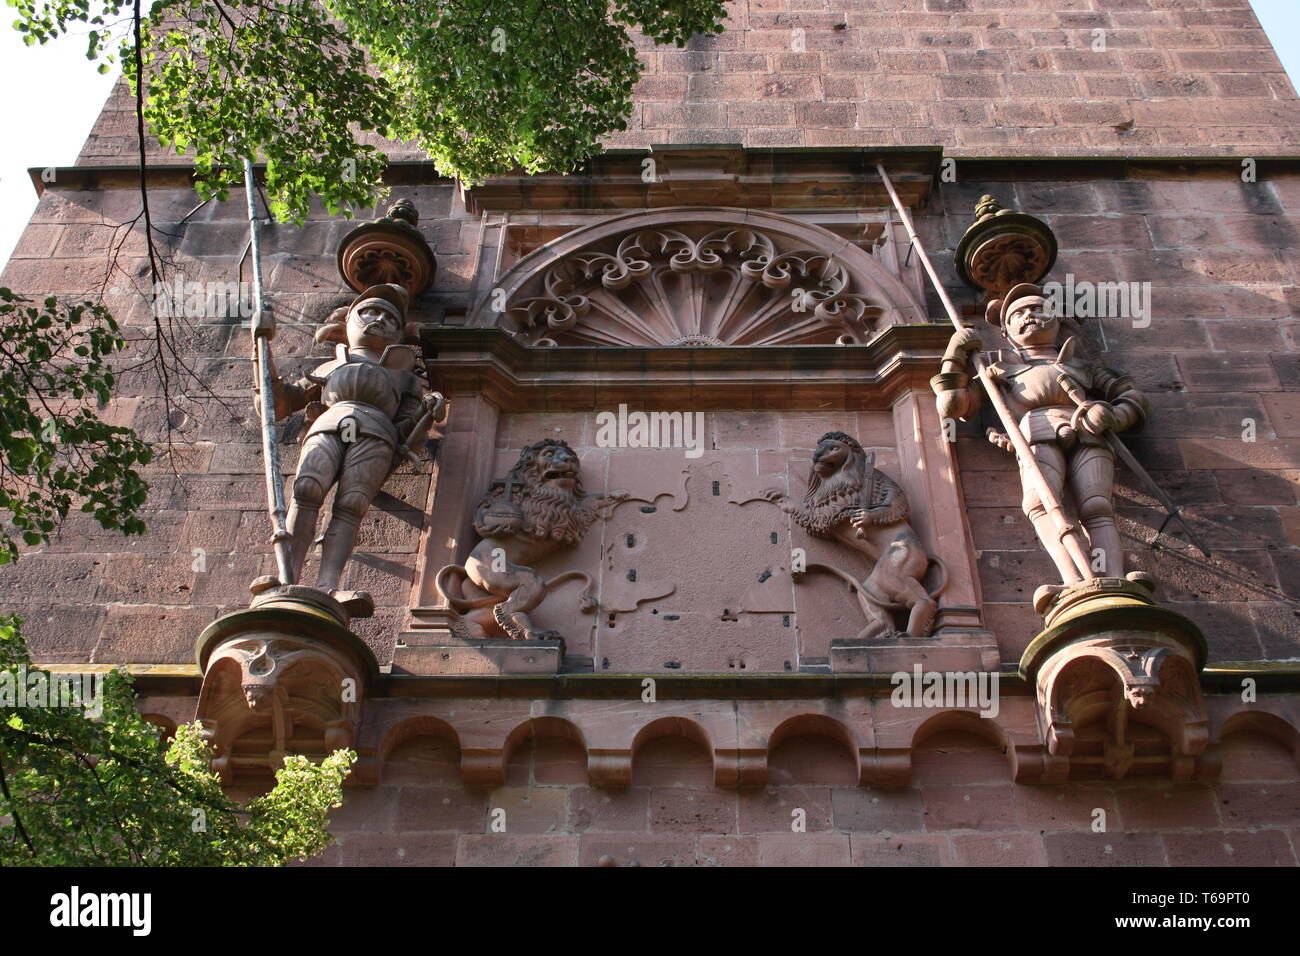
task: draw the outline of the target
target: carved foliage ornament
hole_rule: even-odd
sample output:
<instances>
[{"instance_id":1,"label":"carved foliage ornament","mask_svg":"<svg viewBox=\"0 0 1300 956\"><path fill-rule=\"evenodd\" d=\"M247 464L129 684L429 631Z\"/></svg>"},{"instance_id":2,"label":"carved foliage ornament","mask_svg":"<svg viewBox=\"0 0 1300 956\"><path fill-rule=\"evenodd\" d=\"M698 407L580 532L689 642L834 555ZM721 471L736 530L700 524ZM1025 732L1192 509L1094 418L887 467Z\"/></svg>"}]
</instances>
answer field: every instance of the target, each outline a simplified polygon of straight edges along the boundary
<instances>
[{"instance_id":1,"label":"carved foliage ornament","mask_svg":"<svg viewBox=\"0 0 1300 956\"><path fill-rule=\"evenodd\" d=\"M714 229L697 238L675 229L645 228L623 236L614 252L578 252L566 256L543 272L543 295L513 298L506 310L521 339L532 345L768 345L828 342L855 344L867 341L885 310L882 305L850 290L849 271L833 256L803 248L782 252L773 236L756 229L730 226Z\"/></svg>"}]
</instances>

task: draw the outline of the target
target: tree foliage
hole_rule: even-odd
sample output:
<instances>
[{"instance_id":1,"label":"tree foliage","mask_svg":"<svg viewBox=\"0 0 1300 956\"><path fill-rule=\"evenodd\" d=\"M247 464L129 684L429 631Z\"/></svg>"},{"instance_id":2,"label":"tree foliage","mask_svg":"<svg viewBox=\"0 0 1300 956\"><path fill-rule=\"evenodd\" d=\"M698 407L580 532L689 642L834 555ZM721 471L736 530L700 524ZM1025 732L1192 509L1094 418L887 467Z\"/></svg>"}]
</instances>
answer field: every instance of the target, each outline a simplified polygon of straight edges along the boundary
<instances>
[{"instance_id":1,"label":"tree foliage","mask_svg":"<svg viewBox=\"0 0 1300 956\"><path fill-rule=\"evenodd\" d=\"M66 307L51 296L39 304L0 287L0 565L17 558L19 544L36 545L47 542L59 523L77 503L104 527L130 534L143 534L144 525L138 514L146 499L147 485L135 469L151 460L152 450L128 428L109 425L99 419L95 406L107 404L115 378L106 361L126 347L116 322L106 309L88 302Z\"/></svg>"},{"instance_id":2,"label":"tree foliage","mask_svg":"<svg viewBox=\"0 0 1300 956\"><path fill-rule=\"evenodd\" d=\"M266 183L273 211L283 220L303 220L313 193L332 211L372 206L381 194L386 155L369 141L377 137L419 144L441 172L470 184L514 171L570 170L598 150L600 138L625 127L641 65L629 31L636 30L657 43L683 45L695 34L722 30L723 0L187 0L156 0L142 23L139 57L148 88L142 104L150 129L163 143L193 154L201 195L223 195L242 179L241 158L258 155L266 162ZM120 29L140 0L108 0L93 8L88 0L8 0L20 14L15 24L30 42L44 42L78 27L89 27L88 56L102 61L120 56L128 77L135 79L137 58L133 36Z\"/></svg>"},{"instance_id":3,"label":"tree foliage","mask_svg":"<svg viewBox=\"0 0 1300 956\"><path fill-rule=\"evenodd\" d=\"M179 726L169 748L160 741L160 729L137 713L130 678L118 670L105 675L97 708L102 705L102 715L92 720L83 707L31 706L30 694L50 675L32 668L15 618L0 619L0 865L141 865L164 866L275 865L316 855L333 842L327 828L329 810L341 804L341 787L356 754L339 750L316 765L304 756L287 757L271 791L242 805L227 797L209 766L212 755L197 723ZM29 691L25 701L13 693L19 679Z\"/></svg>"}]
</instances>

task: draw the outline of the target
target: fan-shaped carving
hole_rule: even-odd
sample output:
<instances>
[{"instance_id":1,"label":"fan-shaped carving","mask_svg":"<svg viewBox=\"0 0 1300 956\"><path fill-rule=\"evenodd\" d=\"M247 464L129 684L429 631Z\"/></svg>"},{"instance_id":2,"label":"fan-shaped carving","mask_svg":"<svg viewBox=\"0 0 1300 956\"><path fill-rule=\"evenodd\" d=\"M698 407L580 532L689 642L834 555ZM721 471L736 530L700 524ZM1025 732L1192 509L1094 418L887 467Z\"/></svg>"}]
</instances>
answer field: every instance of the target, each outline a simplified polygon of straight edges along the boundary
<instances>
[{"instance_id":1,"label":"fan-shaped carving","mask_svg":"<svg viewBox=\"0 0 1300 956\"><path fill-rule=\"evenodd\" d=\"M757 346L864 342L885 324L926 320L903 285L862 249L824 230L771 214L699 208L639 214L580 229L521 261L498 286L495 318L480 308L476 324L494 323L504 311L509 329L526 344L542 346Z\"/></svg>"}]
</instances>

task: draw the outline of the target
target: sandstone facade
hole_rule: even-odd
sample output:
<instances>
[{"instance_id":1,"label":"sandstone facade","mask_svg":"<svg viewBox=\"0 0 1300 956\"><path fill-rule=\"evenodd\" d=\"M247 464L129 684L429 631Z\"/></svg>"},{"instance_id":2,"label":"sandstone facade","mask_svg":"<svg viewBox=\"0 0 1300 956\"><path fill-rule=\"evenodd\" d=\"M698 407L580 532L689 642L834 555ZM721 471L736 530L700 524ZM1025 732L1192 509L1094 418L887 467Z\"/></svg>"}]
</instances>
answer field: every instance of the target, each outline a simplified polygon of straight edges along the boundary
<instances>
[{"instance_id":1,"label":"sandstone facade","mask_svg":"<svg viewBox=\"0 0 1300 956\"><path fill-rule=\"evenodd\" d=\"M457 865L1298 864L1300 853L1300 321L1300 106L1246 0L869 0L833 3L732 3L727 32L681 51L649 49L632 126L580 176L495 181L465 192L401 149L393 151L392 194L412 201L438 261L435 283L414 305L432 381L452 402L422 465L401 467L372 506L343 586L372 594L376 615L352 623L381 666L354 743L363 754L325 862ZM1161 604L1198 624L1207 641L1203 750L1178 756L1154 730L1138 740L1151 761L1117 781L1087 762L1053 770L1032 688L1013 671L1043 622L1029 601L1052 569L1023 516L1015 465L973 425L961 427L949 459L927 388L950 329L873 170L878 158L893 172L947 288L989 344L980 295L959 281L953 255L982 195L1042 219L1060 242L1052 280L1149 283L1149 323L1125 314L1084 323L1096 355L1132 374L1152 404L1146 429L1126 440L1213 553L1197 554L1133 475L1120 471L1116 496L1127 561L1157 577ZM23 616L35 659L53 665L127 665L139 673L143 709L165 726L194 718L200 683L194 641L215 619L248 606L248 581L272 571L248 329L239 316L185 318L175 344L201 380L169 411L156 378L127 362L106 418L176 446L151 469L146 538L121 539L80 516L0 576L0 608ZM558 344L610 349L586 368L493 336L492 292L535 294L548 249L577 256L634 229L737 224L746 216L781 242L822 242L880 308L854 345L820 331L795 344L744 332L682 349L668 330L563 332ZM539 673L515 657L486 667L454 665L432 575L467 553L466 514L527 443L561 437L580 457L589 492L626 488L632 499L549 569L598 568L602 606L593 618L567 609L576 585L537 612L566 638L561 673ZM852 434L907 491L921 539L950 569L934 640L885 644L840 670L831 646L863 626L854 598L830 580L800 584L788 573L790 547L816 548L759 496L775 480L799 494L819 435ZM152 328L139 227L120 227L139 211L126 100L113 96L76 164L49 184L2 281L24 295L102 296L142 351ZM332 309L351 301L334 259L349 222L318 212L303 226L267 226L262 241L278 363L298 373L321 358L311 335ZM172 275L203 284L249 280L243 199L199 204L177 156L153 155L150 198ZM888 673L926 667L1002 673L1001 713L985 720L967 708L893 709ZM703 414L702 456L603 447L597 416L622 404ZM676 314L713 294L700 284L697 295L664 293ZM757 344L786 364L734 357ZM1258 702L1241 700L1241 678L1256 679ZM292 475L298 444L285 441L282 465ZM640 179L643 159L656 161L657 182ZM645 675L657 679L656 702L643 700ZM234 787L261 785L251 764Z\"/></svg>"}]
</instances>

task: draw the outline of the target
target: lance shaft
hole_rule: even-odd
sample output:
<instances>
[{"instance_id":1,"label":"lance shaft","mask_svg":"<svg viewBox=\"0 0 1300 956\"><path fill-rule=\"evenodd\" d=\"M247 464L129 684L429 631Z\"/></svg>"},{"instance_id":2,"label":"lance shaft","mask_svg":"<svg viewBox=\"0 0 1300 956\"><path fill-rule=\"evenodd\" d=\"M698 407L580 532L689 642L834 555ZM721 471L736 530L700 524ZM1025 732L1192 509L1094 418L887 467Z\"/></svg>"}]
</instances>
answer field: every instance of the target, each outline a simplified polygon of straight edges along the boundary
<instances>
[{"instance_id":1,"label":"lance shaft","mask_svg":"<svg viewBox=\"0 0 1300 956\"><path fill-rule=\"evenodd\" d=\"M254 344L256 363L254 390L260 397L261 434L268 507L272 525L272 540L279 582L286 585L295 583L290 554L290 537L286 528L287 510L278 449L278 427L276 423L270 348L270 340L274 333L274 319L264 300L259 236L254 197L255 182L251 160L244 158L244 172L247 212L249 227L255 303L256 308L250 326Z\"/></svg>"},{"instance_id":2,"label":"lance shaft","mask_svg":"<svg viewBox=\"0 0 1300 956\"><path fill-rule=\"evenodd\" d=\"M978 349L971 351L971 360L976 376L983 381L985 389L1014 448L1023 471L1054 524L1059 538L1081 577L1086 581L1093 577L1086 547L1078 527L1068 520L1058 497L1041 471L1030 447ZM959 331L964 328L957 309L947 292L915 230L911 216L898 194L883 164L877 163L876 168L909 236L910 241L942 302L954 327Z\"/></svg>"}]
</instances>

